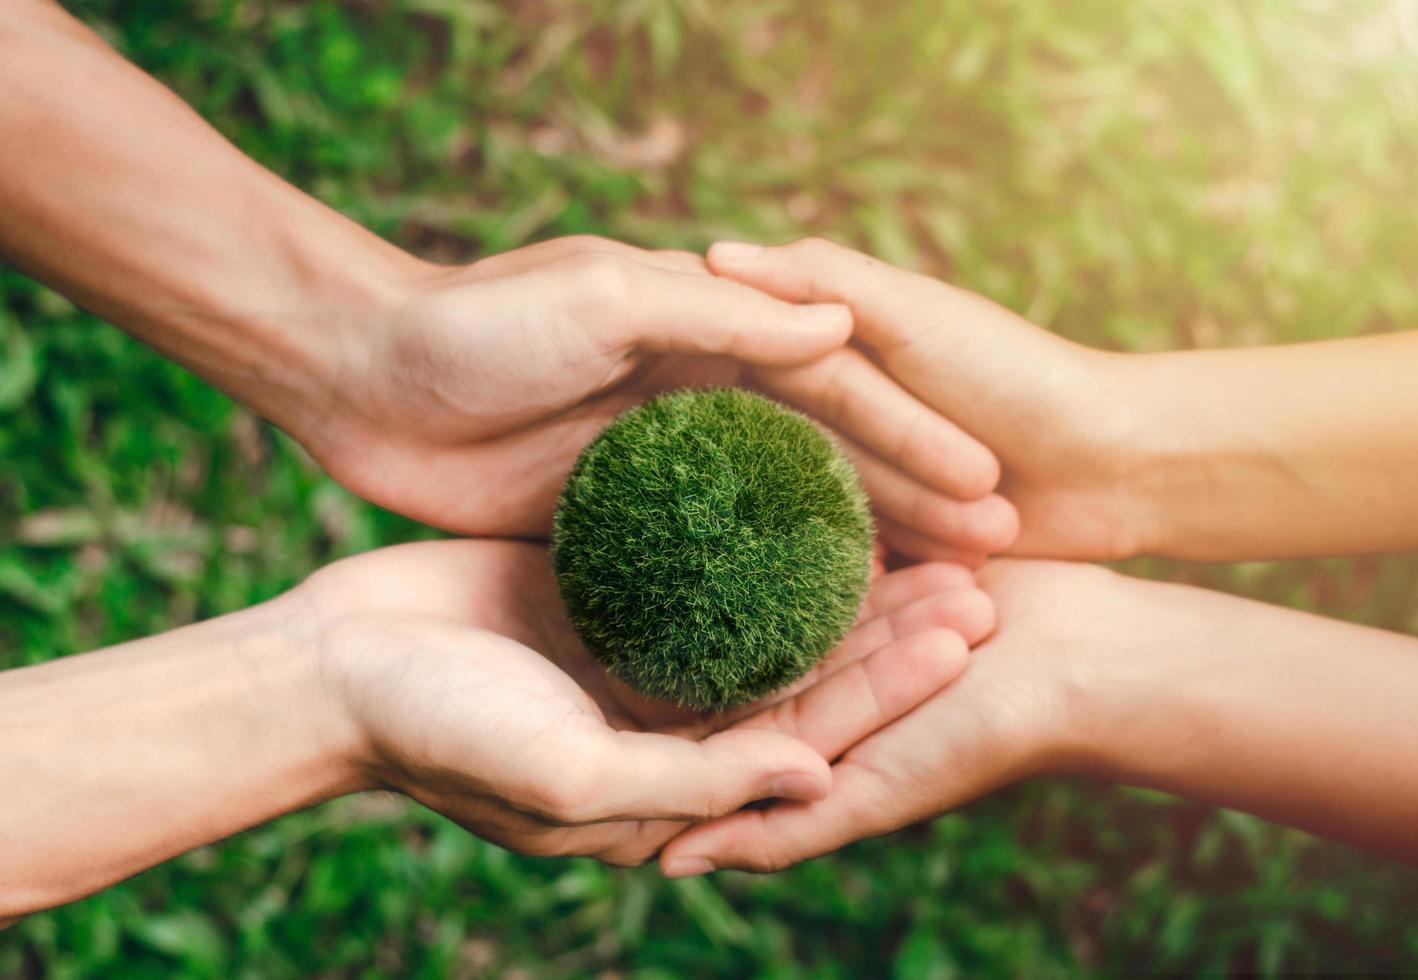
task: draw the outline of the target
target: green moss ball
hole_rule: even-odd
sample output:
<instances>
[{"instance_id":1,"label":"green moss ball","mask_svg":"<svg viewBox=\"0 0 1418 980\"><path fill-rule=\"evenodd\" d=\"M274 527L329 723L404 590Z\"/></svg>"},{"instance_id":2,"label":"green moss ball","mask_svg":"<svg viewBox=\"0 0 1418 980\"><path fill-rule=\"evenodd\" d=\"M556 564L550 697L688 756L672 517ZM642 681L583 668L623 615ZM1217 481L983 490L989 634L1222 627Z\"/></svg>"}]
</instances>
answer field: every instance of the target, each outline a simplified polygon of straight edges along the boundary
<instances>
[{"instance_id":1,"label":"green moss ball","mask_svg":"<svg viewBox=\"0 0 1418 980\"><path fill-rule=\"evenodd\" d=\"M846 634L856 615L869 579L872 527L867 501L853 466L834 443L807 418L759 396L735 388L665 394L622 414L586 447L574 467L558 504L551 551L561 593L573 623L591 652L617 677L645 695L700 710L716 710L755 699L799 678Z\"/></svg>"}]
</instances>

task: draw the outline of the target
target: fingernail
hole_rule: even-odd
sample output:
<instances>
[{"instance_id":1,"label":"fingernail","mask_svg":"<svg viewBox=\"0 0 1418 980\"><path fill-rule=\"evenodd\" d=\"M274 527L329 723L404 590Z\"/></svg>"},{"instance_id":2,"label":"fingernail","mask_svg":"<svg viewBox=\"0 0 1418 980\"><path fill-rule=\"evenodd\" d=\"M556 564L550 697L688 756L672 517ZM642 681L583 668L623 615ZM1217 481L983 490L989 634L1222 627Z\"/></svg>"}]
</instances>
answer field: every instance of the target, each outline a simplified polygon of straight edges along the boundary
<instances>
[{"instance_id":1,"label":"fingernail","mask_svg":"<svg viewBox=\"0 0 1418 980\"><path fill-rule=\"evenodd\" d=\"M713 244L711 250L715 259L729 263L749 262L756 259L764 253L764 247L757 244L727 241Z\"/></svg>"},{"instance_id":2,"label":"fingernail","mask_svg":"<svg viewBox=\"0 0 1418 980\"><path fill-rule=\"evenodd\" d=\"M673 859L666 862L662 870L665 878L672 879L698 876L715 870L713 865L707 858L686 856Z\"/></svg>"},{"instance_id":3,"label":"fingernail","mask_svg":"<svg viewBox=\"0 0 1418 980\"><path fill-rule=\"evenodd\" d=\"M819 779L805 773L787 773L774 778L770 785L770 794L775 797L797 800L817 800L824 797L826 791Z\"/></svg>"},{"instance_id":4,"label":"fingernail","mask_svg":"<svg viewBox=\"0 0 1418 980\"><path fill-rule=\"evenodd\" d=\"M840 304L809 304L796 307L796 315L802 320L816 326L835 326L851 324L851 312L847 307Z\"/></svg>"}]
</instances>

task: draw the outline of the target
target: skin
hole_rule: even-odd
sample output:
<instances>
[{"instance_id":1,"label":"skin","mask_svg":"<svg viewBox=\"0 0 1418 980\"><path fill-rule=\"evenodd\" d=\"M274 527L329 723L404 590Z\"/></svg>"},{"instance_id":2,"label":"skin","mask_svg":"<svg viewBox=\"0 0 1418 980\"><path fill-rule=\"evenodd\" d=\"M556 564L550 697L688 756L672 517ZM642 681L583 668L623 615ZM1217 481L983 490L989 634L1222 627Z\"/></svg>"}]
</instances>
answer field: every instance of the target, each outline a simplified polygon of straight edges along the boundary
<instances>
[{"instance_id":1,"label":"skin","mask_svg":"<svg viewBox=\"0 0 1418 980\"><path fill-rule=\"evenodd\" d=\"M735 383L744 367L822 364L827 379L846 351L851 315L841 304L793 304L710 274L700 257L680 252L652 252L592 237L559 239L459 267L436 266L390 245L293 187L242 154L174 96L49 0L11 0L0 28L0 222L0 256L184 365L290 433L334 478L365 498L419 520L467 534L545 537L556 495L579 449L622 409L666 388ZM1004 548L1018 529L1013 507L994 493L999 465L983 446L874 368L861 399L870 412L834 413L831 393L798 383L792 398L811 413L818 402L861 462L869 491L880 486L881 513L906 520L917 511L940 512L953 544L977 550ZM914 434L905 446L895 436L903 426Z\"/></svg>"},{"instance_id":2,"label":"skin","mask_svg":"<svg viewBox=\"0 0 1418 980\"><path fill-rule=\"evenodd\" d=\"M672 878L726 867L768 871L940 813L1006 784L1041 774L1087 774L1235 807L1418 865L1418 725L1410 702L1418 684L1418 640L1184 587L1131 580L1085 564L998 560L981 570L980 583L996 602L1002 628L976 651L966 675L902 719L858 743L835 762L833 788L825 799L736 814L692 828L665 848L660 862ZM779 248L721 243L708 256L714 270L788 300L831 299L852 305L860 342L908 388L997 451L1023 523L1016 552L1088 559L1147 553L1208 560L1418 547L1418 436L1409 422L1418 412L1418 393L1408 381L1418 363L1418 336L1401 335L1263 351L1217 351L1148 356L1100 354L1055 338L978 297L817 239ZM899 549L920 554L937 550L914 526L887 526L883 531Z\"/></svg>"},{"instance_id":3,"label":"skin","mask_svg":"<svg viewBox=\"0 0 1418 980\"><path fill-rule=\"evenodd\" d=\"M1146 553L1214 561L1418 547L1418 395L1411 383L1418 342L1408 334L1261 351L1116 356L1069 344L972 295L817 240L777 249L721 244L708 260L583 238L551 242L456 269L433 267L383 242L256 166L54 4L14 0L0 37L0 254L208 379L286 429L351 490L411 516L468 533L544 534L556 489L580 446L620 409L666 387L747 380L833 425L860 463L886 536L901 553L976 561L1014 541L1014 554L1095 559ZM1044 772L1086 772L1233 805L1414 862L1415 735L1404 693L1416 684L1414 640L1070 565L995 563L982 578L1006 624L958 684L962 641L945 628L945 583L862 623L884 646L856 639L807 685L719 733L720 721L664 714L606 681L547 618L557 606L515 560L462 550L514 546L445 542L336 564L284 599L222 621L0 677L0 769L21 796L0 819L0 865L23 870L0 901L0 920L76 897L189 847L333 795L381 786L405 792L491 839L535 853L587 853L632 864L695 821L661 856L673 876L722 867L773 868L931 814L1013 780ZM800 801L724 816L766 794ZM78 746L68 765L53 765L54 744ZM837 760L829 790L821 760Z\"/></svg>"},{"instance_id":4,"label":"skin","mask_svg":"<svg viewBox=\"0 0 1418 980\"><path fill-rule=\"evenodd\" d=\"M829 790L828 758L906 713L962 671L967 647L993 628L993 608L963 569L932 564L876 577L859 625L813 675L772 702L720 716L700 716L644 702L607 678L576 639L561 610L545 549L513 542L444 541L400 546L337 562L278 599L245 611L114 648L0 673L0 780L8 789L0 827L0 921L75 900L198 845L336 796L376 789L399 791L500 845L539 855L592 855L617 864L643 863L688 824L728 813L760 798L817 799Z\"/></svg>"},{"instance_id":5,"label":"skin","mask_svg":"<svg viewBox=\"0 0 1418 980\"><path fill-rule=\"evenodd\" d=\"M831 791L822 799L744 811L691 828L665 848L660 861L667 876L678 877L731 868L768 872L944 812L1003 785L1041 774L1083 774L1157 789L1251 812L1418 866L1418 719L1411 704L1418 685L1418 639L1334 621L1188 587L1125 578L1095 566L1039 561L997 560L980 571L980 583L997 604L1000 629L974 652L963 676L900 720L857 743L834 763Z\"/></svg>"},{"instance_id":6,"label":"skin","mask_svg":"<svg viewBox=\"0 0 1418 980\"><path fill-rule=\"evenodd\" d=\"M854 341L908 391L993 450L1004 468L1001 491L1018 508L1022 527L1011 554L1081 560L1112 559L1144 554L1213 561L1418 549L1418 403L1418 332L1274 348L1142 354L1109 354L1070 343L975 295L817 238L779 247L720 242L707 256L713 271L789 302L843 302L854 311ZM901 507L886 515L882 531L895 548L914 555L940 555L939 539L952 536L945 516L926 508L913 519L897 520ZM816 365L760 370L780 389L824 390L849 406L870 361L824 382Z\"/></svg>"}]
</instances>

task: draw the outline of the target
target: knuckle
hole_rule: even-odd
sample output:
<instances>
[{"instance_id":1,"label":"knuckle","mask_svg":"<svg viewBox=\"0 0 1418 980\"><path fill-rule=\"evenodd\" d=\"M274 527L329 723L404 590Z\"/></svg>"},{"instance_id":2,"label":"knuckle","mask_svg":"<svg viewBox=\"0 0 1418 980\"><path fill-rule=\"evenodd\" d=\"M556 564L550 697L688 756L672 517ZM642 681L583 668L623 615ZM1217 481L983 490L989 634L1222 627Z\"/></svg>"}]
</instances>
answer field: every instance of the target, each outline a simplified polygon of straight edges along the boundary
<instances>
[{"instance_id":1,"label":"knuckle","mask_svg":"<svg viewBox=\"0 0 1418 980\"><path fill-rule=\"evenodd\" d=\"M929 411L923 407L917 407L911 414L909 419L897 429L897 440L892 452L892 457L900 466L918 466L938 458L942 444L939 432L931 431Z\"/></svg>"},{"instance_id":2,"label":"knuckle","mask_svg":"<svg viewBox=\"0 0 1418 980\"><path fill-rule=\"evenodd\" d=\"M582 233L568 236L561 240L565 246L574 251L593 251L602 250L613 245L609 240L595 235Z\"/></svg>"},{"instance_id":3,"label":"knuckle","mask_svg":"<svg viewBox=\"0 0 1418 980\"><path fill-rule=\"evenodd\" d=\"M595 819L597 815L596 799L585 782L578 777L564 776L554 784L539 785L528 793L525 807L546 822L556 825L567 826L585 823Z\"/></svg>"},{"instance_id":4,"label":"knuckle","mask_svg":"<svg viewBox=\"0 0 1418 980\"><path fill-rule=\"evenodd\" d=\"M577 856L577 851L570 843L570 839L564 835L558 835L519 841L516 845L516 850L529 856L555 858Z\"/></svg>"},{"instance_id":5,"label":"knuckle","mask_svg":"<svg viewBox=\"0 0 1418 980\"><path fill-rule=\"evenodd\" d=\"M823 257L842 248L831 240L821 236L808 236L793 243L789 247L810 256Z\"/></svg>"},{"instance_id":6,"label":"knuckle","mask_svg":"<svg viewBox=\"0 0 1418 980\"><path fill-rule=\"evenodd\" d=\"M706 822L729 811L732 807L725 799L722 793L715 789L711 789L695 799L686 801L677 817L681 820L696 823Z\"/></svg>"},{"instance_id":7,"label":"knuckle","mask_svg":"<svg viewBox=\"0 0 1418 980\"><path fill-rule=\"evenodd\" d=\"M771 726L776 730L795 737L800 733L800 719L798 699L790 696L770 709Z\"/></svg>"},{"instance_id":8,"label":"knuckle","mask_svg":"<svg viewBox=\"0 0 1418 980\"><path fill-rule=\"evenodd\" d=\"M644 866L654 855L654 851L648 851L642 847L634 848L615 848L601 854L597 858L604 863L615 867L626 868L634 868Z\"/></svg>"},{"instance_id":9,"label":"knuckle","mask_svg":"<svg viewBox=\"0 0 1418 980\"><path fill-rule=\"evenodd\" d=\"M572 261L570 272L576 282L576 288L580 295L590 297L594 302L614 307L622 305L630 299L632 287L630 270L625 262L617 256L605 253L593 252L576 256Z\"/></svg>"},{"instance_id":10,"label":"knuckle","mask_svg":"<svg viewBox=\"0 0 1418 980\"><path fill-rule=\"evenodd\" d=\"M931 536L950 536L955 530L955 525L952 504L948 501L922 488L917 490L913 507L911 525Z\"/></svg>"},{"instance_id":11,"label":"knuckle","mask_svg":"<svg viewBox=\"0 0 1418 980\"><path fill-rule=\"evenodd\" d=\"M948 596L940 595L931 600L925 610L923 627L933 629L941 628L948 629L954 620L956 607L956 603Z\"/></svg>"},{"instance_id":12,"label":"knuckle","mask_svg":"<svg viewBox=\"0 0 1418 980\"><path fill-rule=\"evenodd\" d=\"M741 859L744 869L755 873L766 874L779 872L791 866L793 862L787 854L779 850L775 850L768 842L761 840L755 840Z\"/></svg>"},{"instance_id":13,"label":"knuckle","mask_svg":"<svg viewBox=\"0 0 1418 980\"><path fill-rule=\"evenodd\" d=\"M674 818L695 823L708 821L733 809L736 803L719 783L719 781L711 776L710 783L700 791L682 801Z\"/></svg>"},{"instance_id":14,"label":"knuckle","mask_svg":"<svg viewBox=\"0 0 1418 980\"><path fill-rule=\"evenodd\" d=\"M821 377L817 411L827 419L838 424L848 421L857 401L858 396L853 383L853 364L850 358L836 358Z\"/></svg>"}]
</instances>

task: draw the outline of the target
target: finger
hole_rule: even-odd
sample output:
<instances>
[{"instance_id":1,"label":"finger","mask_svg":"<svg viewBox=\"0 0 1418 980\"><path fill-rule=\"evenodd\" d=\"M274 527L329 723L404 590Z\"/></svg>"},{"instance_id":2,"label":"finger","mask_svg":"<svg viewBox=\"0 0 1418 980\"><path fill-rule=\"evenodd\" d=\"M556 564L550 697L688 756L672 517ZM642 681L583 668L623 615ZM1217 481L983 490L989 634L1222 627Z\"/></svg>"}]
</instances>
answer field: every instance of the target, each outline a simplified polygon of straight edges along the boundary
<instances>
[{"instance_id":1,"label":"finger","mask_svg":"<svg viewBox=\"0 0 1418 980\"><path fill-rule=\"evenodd\" d=\"M797 738L832 761L854 744L915 708L957 677L965 669L969 650L960 635L949 629L933 628L909 634L842 668L796 696L742 721L736 728L775 731Z\"/></svg>"},{"instance_id":2,"label":"finger","mask_svg":"<svg viewBox=\"0 0 1418 980\"><path fill-rule=\"evenodd\" d=\"M957 564L968 569L979 568L989 557L983 553L951 546L882 515L877 514L878 536L893 552L918 561Z\"/></svg>"},{"instance_id":3,"label":"finger","mask_svg":"<svg viewBox=\"0 0 1418 980\"><path fill-rule=\"evenodd\" d=\"M873 617L856 625L823 662L820 676L861 658L894 641L920 631L939 627L958 631L971 647L990 634L993 628L995 616L992 600L983 590L970 586L919 596L881 615Z\"/></svg>"},{"instance_id":4,"label":"finger","mask_svg":"<svg viewBox=\"0 0 1418 980\"><path fill-rule=\"evenodd\" d=\"M965 567L946 562L923 562L884 575L873 583L863 604L861 622L885 614L916 599L939 593L975 587L974 574Z\"/></svg>"},{"instance_id":5,"label":"finger","mask_svg":"<svg viewBox=\"0 0 1418 980\"><path fill-rule=\"evenodd\" d=\"M562 801L562 821L584 823L622 819L658 819L702 821L733 811L750 802L766 798L819 799L828 792L831 775L825 760L804 744L780 733L767 731L723 731L699 741L668 735L624 731L607 733L595 756L566 776L568 800Z\"/></svg>"},{"instance_id":6,"label":"finger","mask_svg":"<svg viewBox=\"0 0 1418 980\"><path fill-rule=\"evenodd\" d=\"M545 857L567 857L588 856L616 866L638 866L650 859L671 839L686 829L687 825L679 821L640 821L626 820L575 826L549 826L520 827L512 832L502 834L497 843L519 853Z\"/></svg>"},{"instance_id":7,"label":"finger","mask_svg":"<svg viewBox=\"0 0 1418 980\"><path fill-rule=\"evenodd\" d=\"M692 252L680 250L645 250L640 260L670 271L701 275L710 275L705 257Z\"/></svg>"},{"instance_id":8,"label":"finger","mask_svg":"<svg viewBox=\"0 0 1418 980\"><path fill-rule=\"evenodd\" d=\"M932 323L941 301L951 298L955 291L945 284L897 268L872 257L820 238L810 238L777 247L734 242L717 242L709 248L707 266L714 272L791 302L840 303L851 305L857 317L856 336L881 351L905 343L911 332Z\"/></svg>"},{"instance_id":9,"label":"finger","mask_svg":"<svg viewBox=\"0 0 1418 980\"><path fill-rule=\"evenodd\" d=\"M783 368L760 368L753 377L766 392L818 418L930 487L964 500L980 499L994 489L1000 478L1000 466L989 449L901 387L859 351L844 347L806 365Z\"/></svg>"},{"instance_id":10,"label":"finger","mask_svg":"<svg viewBox=\"0 0 1418 980\"><path fill-rule=\"evenodd\" d=\"M636 263L625 263L611 305L624 340L647 352L724 355L755 365L782 366L804 363L841 347L851 335L851 312L844 306L833 304L798 305L780 301L744 285L716 277L682 273Z\"/></svg>"},{"instance_id":11,"label":"finger","mask_svg":"<svg viewBox=\"0 0 1418 980\"><path fill-rule=\"evenodd\" d=\"M718 869L739 869L761 872L780 870L807 859L830 852L856 840L888 833L910 821L901 819L887 803L887 791L878 773L847 760L834 768L834 789L826 799L813 802L775 805L765 810L748 810L689 829L666 845L659 858L662 871L667 878L689 877Z\"/></svg>"},{"instance_id":12,"label":"finger","mask_svg":"<svg viewBox=\"0 0 1418 980\"><path fill-rule=\"evenodd\" d=\"M494 275L514 274L532 269L541 264L578 255L600 254L633 260L677 272L709 274L704 258L691 252L675 250L648 250L603 237L590 235L571 235L535 243L477 260L472 268L479 273Z\"/></svg>"},{"instance_id":13,"label":"finger","mask_svg":"<svg viewBox=\"0 0 1418 980\"><path fill-rule=\"evenodd\" d=\"M715 729L726 728L752 715L797 696L825 678L895 640L935 627L957 631L972 646L992 630L994 619L993 600L975 585L971 572L959 566L927 563L905 570L889 573L872 584L857 622L839 644L798 681L751 704L737 706L717 714L706 722ZM701 730L706 723L704 715L673 708L679 715L651 711L645 719L650 726L665 731L664 723L685 725L684 731ZM914 607L902 617L897 615L898 609Z\"/></svg>"},{"instance_id":14,"label":"finger","mask_svg":"<svg viewBox=\"0 0 1418 980\"><path fill-rule=\"evenodd\" d=\"M1016 508L1001 496L993 494L977 500L960 501L932 490L903 473L889 463L849 439L840 438L841 445L855 463L875 510L878 514L965 553L993 553L1006 550L1018 536L1019 524Z\"/></svg>"},{"instance_id":15,"label":"finger","mask_svg":"<svg viewBox=\"0 0 1418 980\"><path fill-rule=\"evenodd\" d=\"M596 859L609 864L622 867L633 867L640 866L653 859L666 844L685 830L690 825L679 821L636 821L634 831L620 834L606 846L590 854ZM628 827L626 823L617 826Z\"/></svg>"},{"instance_id":16,"label":"finger","mask_svg":"<svg viewBox=\"0 0 1418 980\"><path fill-rule=\"evenodd\" d=\"M827 666L840 667L900 639L921 631L942 628L958 633L971 646L978 644L994 630L996 616L993 601L982 589L971 586L920 596L882 615L855 626L823 664Z\"/></svg>"},{"instance_id":17,"label":"finger","mask_svg":"<svg viewBox=\"0 0 1418 980\"><path fill-rule=\"evenodd\" d=\"M873 618L857 625L829 655L800 682L766 704L775 704L822 682L831 675L889 645L918 633L935 629L945 629L958 634L971 648L987 637L994 629L996 614L993 600L981 589L970 587L920 597L884 615Z\"/></svg>"}]
</instances>

